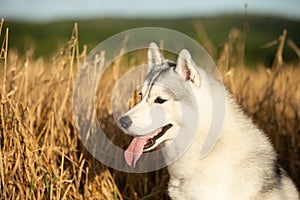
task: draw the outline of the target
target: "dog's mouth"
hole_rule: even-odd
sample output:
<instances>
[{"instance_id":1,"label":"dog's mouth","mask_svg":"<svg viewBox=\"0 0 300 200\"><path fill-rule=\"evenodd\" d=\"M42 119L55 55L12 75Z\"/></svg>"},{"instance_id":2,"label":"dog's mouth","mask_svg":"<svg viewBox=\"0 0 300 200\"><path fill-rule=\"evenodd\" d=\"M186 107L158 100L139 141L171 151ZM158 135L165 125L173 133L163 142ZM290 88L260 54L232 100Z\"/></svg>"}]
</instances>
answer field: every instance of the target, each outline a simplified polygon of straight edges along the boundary
<instances>
[{"instance_id":1,"label":"dog's mouth","mask_svg":"<svg viewBox=\"0 0 300 200\"><path fill-rule=\"evenodd\" d=\"M172 124L169 124L163 127L162 128L160 132L153 136L148 139L147 140L144 145L144 146L143 150L145 151L149 149L150 148L155 145L156 140L163 136L166 132L166 131L172 127Z\"/></svg>"},{"instance_id":2,"label":"dog's mouth","mask_svg":"<svg viewBox=\"0 0 300 200\"><path fill-rule=\"evenodd\" d=\"M148 150L155 145L157 140L163 136L172 126L172 124L168 124L150 133L145 136L141 137L137 137L133 138L133 139L128 147L125 152L125 155L124 153L126 163L130 166L135 167L135 165L137 161L140 157L142 153Z\"/></svg>"}]
</instances>

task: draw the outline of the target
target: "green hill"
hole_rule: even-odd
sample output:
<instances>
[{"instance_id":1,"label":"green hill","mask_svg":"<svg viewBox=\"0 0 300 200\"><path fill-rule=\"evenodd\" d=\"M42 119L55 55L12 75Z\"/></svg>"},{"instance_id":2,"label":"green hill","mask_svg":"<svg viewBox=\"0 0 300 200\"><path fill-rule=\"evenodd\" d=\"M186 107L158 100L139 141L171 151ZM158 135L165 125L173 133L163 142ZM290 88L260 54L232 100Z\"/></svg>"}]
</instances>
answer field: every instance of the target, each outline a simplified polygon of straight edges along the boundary
<instances>
[{"instance_id":1,"label":"green hill","mask_svg":"<svg viewBox=\"0 0 300 200\"><path fill-rule=\"evenodd\" d=\"M250 16L236 16L223 16L193 19L152 20L146 19L104 19L86 20L78 21L79 25L79 41L81 45L86 44L90 50L102 41L109 37L122 31L134 28L151 26L169 28L179 31L201 42L194 25L196 21L201 22L208 37L219 50L227 39L230 31L234 27L242 30L246 30L246 56L247 62L253 63L259 61L270 63L276 51L276 46L266 49L262 49L261 46L277 38L281 34L283 29L287 29L288 33L288 38L292 40L300 47L300 21L293 21L277 18ZM5 22L5 26L10 28L10 39L9 41L10 49L15 49L21 54L25 52L29 49L34 49L34 56L37 57L41 56L49 58L68 40L72 30L73 22L68 21L59 22L44 24L13 22ZM297 59L296 55L290 48L286 48L284 56L288 61Z\"/></svg>"}]
</instances>

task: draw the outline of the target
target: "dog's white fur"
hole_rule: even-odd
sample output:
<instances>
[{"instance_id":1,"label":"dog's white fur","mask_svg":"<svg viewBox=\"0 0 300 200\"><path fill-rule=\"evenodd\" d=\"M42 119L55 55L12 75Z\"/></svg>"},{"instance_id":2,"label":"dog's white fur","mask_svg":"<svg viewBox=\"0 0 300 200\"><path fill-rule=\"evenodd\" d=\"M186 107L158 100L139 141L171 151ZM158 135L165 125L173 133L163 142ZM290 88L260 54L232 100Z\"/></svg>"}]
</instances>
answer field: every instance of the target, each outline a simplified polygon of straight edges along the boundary
<instances>
[{"instance_id":1,"label":"dog's white fur","mask_svg":"<svg viewBox=\"0 0 300 200\"><path fill-rule=\"evenodd\" d=\"M171 122L173 126L162 137L158 139L152 149L162 143L171 143L177 135L180 128L184 125L185 134L190 134L187 124L196 122L191 119L184 119L177 115L181 108L193 103L196 107L191 107L192 112L197 112L198 117L202 120L196 131L195 139L184 155L168 167L170 178L168 191L172 200L190 200L194 199L209 200L299 200L298 191L291 180L277 162L276 154L269 140L264 134L241 110L229 93L225 90L225 118L221 136L211 152L203 159L199 159L200 152L207 133L212 115L211 92L222 85L196 65L187 50L182 50L179 54L176 66L168 72L160 73L160 70L168 71L167 60L163 58L156 44L151 43L148 52L148 61L149 69L142 92L144 97L140 103L126 114L132 119L132 126L125 131L134 136L144 135ZM158 106L165 112L165 119L153 122L149 110L155 106L154 100L157 96L161 96L168 101ZM166 85L182 93L182 101L174 100L170 94L164 94L165 90L159 85ZM196 103L183 97L191 93L182 90L190 88L194 95ZM166 158L170 154L174 154L179 149L173 148L165 153ZM152 84L155 77L158 84ZM148 86L151 82L151 92Z\"/></svg>"}]
</instances>

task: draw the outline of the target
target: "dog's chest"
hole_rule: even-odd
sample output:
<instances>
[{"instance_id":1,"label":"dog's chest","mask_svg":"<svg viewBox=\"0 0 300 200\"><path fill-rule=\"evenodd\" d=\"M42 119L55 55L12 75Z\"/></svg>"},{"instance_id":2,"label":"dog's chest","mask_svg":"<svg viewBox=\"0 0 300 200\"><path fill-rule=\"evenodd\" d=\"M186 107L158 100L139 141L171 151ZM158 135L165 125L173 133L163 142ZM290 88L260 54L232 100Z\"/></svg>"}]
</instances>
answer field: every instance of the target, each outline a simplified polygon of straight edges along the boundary
<instances>
[{"instance_id":1,"label":"dog's chest","mask_svg":"<svg viewBox=\"0 0 300 200\"><path fill-rule=\"evenodd\" d=\"M183 164L179 162L175 163L168 167L170 175L170 180L168 186L168 193L172 200L178 200L176 199L187 200L193 199L196 200L220 200L218 199L226 200L228 199L232 200L233 198L229 196L229 188L226 186L232 185L232 181L228 172L228 166L216 165L203 166L203 163L193 163L191 158L189 165Z\"/></svg>"}]
</instances>

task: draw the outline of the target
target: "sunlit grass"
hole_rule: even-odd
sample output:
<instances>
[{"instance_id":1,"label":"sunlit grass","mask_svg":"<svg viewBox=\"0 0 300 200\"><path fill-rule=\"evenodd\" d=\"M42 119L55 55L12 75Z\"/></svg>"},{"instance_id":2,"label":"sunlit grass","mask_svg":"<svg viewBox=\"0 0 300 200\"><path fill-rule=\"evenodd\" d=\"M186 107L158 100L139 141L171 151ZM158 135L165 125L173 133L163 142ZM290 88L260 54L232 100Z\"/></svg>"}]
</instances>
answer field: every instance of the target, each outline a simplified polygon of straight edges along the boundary
<instances>
[{"instance_id":1,"label":"sunlit grass","mask_svg":"<svg viewBox=\"0 0 300 200\"><path fill-rule=\"evenodd\" d=\"M30 48L23 56L11 50L8 55L1 53L1 76L0 139L0 199L131 199L167 199L167 191L168 174L166 169L144 174L129 174L110 169L95 160L84 148L75 130L72 117L72 95L74 79L87 52L79 49L77 24L75 25L70 39L52 60L34 59ZM216 54L216 59L225 83L245 110L270 137L279 155L280 161L299 187L300 183L299 173L300 169L300 82L299 78L300 68L299 63L284 63L271 69L267 69L264 64L260 64L255 71L244 67L243 52L238 50L243 43L241 32L233 28L220 53ZM105 131L111 136L115 136L115 142L125 146L122 131L114 124L109 101L105 98L98 101L101 106L101 114L97 115ZM106 79L100 84L108 96L115 83L115 79L122 75L125 67L135 63L137 59L147 60L144 56L131 57L129 61L125 57L114 63L117 70L110 69L106 75ZM213 43L208 43L206 49L211 52L217 49ZM8 52L5 44L1 52ZM5 30L0 33L5 36Z\"/></svg>"}]
</instances>

